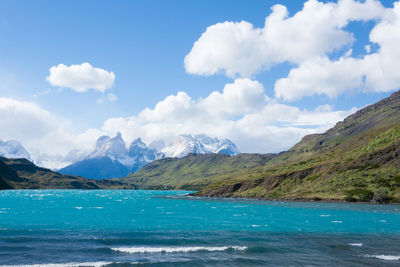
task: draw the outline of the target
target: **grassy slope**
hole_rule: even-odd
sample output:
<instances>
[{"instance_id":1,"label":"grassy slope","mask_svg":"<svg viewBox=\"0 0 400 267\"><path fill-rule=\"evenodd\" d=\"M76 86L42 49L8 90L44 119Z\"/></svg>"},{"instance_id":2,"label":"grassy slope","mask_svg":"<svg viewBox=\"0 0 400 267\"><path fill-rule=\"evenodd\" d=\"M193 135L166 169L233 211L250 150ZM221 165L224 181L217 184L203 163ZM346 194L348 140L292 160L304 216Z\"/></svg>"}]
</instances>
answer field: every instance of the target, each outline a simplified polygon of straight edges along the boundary
<instances>
[{"instance_id":1,"label":"grassy slope","mask_svg":"<svg viewBox=\"0 0 400 267\"><path fill-rule=\"evenodd\" d=\"M230 156L222 154L209 154L197 155L191 154L181 159L175 158L168 158L156 161L145 166L135 173L131 174L124 178L117 180L132 184L139 188L146 189L176 189L197 190L219 179L221 175L228 175L233 172L238 170L252 168L252 167L262 165L273 158L272 154L263 155L257 154L242 154L235 156Z\"/></svg>"},{"instance_id":2,"label":"grassy slope","mask_svg":"<svg viewBox=\"0 0 400 267\"><path fill-rule=\"evenodd\" d=\"M8 159L0 156L0 181L4 182L4 186L0 186L0 189L25 189L106 189L113 188L117 189L128 188L133 188L117 181L103 180L96 180L88 179L77 176L59 174L48 169L38 167L31 162L25 159Z\"/></svg>"},{"instance_id":3,"label":"grassy slope","mask_svg":"<svg viewBox=\"0 0 400 267\"><path fill-rule=\"evenodd\" d=\"M389 199L399 202L400 196L400 91L390 97L363 109L350 116L325 133L307 136L290 150L281 154L265 164L250 169L237 171L226 176L216 177L217 182L202 189L196 194L207 196L267 198L278 199L323 199L360 201L369 201L374 198L377 202Z\"/></svg>"}]
</instances>

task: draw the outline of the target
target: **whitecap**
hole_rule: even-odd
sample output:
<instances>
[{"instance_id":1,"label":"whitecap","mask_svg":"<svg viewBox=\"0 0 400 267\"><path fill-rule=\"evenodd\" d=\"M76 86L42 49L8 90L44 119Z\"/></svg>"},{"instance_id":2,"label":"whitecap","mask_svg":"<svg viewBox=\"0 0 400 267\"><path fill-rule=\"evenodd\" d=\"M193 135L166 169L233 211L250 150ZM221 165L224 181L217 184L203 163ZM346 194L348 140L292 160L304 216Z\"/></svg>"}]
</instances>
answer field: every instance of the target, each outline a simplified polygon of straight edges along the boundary
<instances>
[{"instance_id":1,"label":"whitecap","mask_svg":"<svg viewBox=\"0 0 400 267\"><path fill-rule=\"evenodd\" d=\"M330 222L332 223L339 223L339 224L343 223L343 221L337 220L333 221Z\"/></svg>"},{"instance_id":2,"label":"whitecap","mask_svg":"<svg viewBox=\"0 0 400 267\"><path fill-rule=\"evenodd\" d=\"M349 243L350 246L361 247L363 246L363 243Z\"/></svg>"},{"instance_id":3,"label":"whitecap","mask_svg":"<svg viewBox=\"0 0 400 267\"><path fill-rule=\"evenodd\" d=\"M67 267L65 266L72 267L99 267L107 265L112 264L112 262L70 262L68 263L49 263L41 264L21 265L0 265L0 267Z\"/></svg>"},{"instance_id":4,"label":"whitecap","mask_svg":"<svg viewBox=\"0 0 400 267\"><path fill-rule=\"evenodd\" d=\"M380 220L381 223L386 223L388 221L384 220Z\"/></svg>"},{"instance_id":5,"label":"whitecap","mask_svg":"<svg viewBox=\"0 0 400 267\"><path fill-rule=\"evenodd\" d=\"M184 253L200 251L208 251L213 252L220 251L224 251L229 249L241 251L247 249L247 247L243 246L230 246L212 247L198 246L196 247L127 247L111 248L112 250L121 252L130 253L177 253L181 252Z\"/></svg>"},{"instance_id":6,"label":"whitecap","mask_svg":"<svg viewBox=\"0 0 400 267\"><path fill-rule=\"evenodd\" d=\"M392 261L396 261L400 260L400 256L390 255L370 255L366 254L368 255L363 255L366 257L375 258L383 260Z\"/></svg>"},{"instance_id":7,"label":"whitecap","mask_svg":"<svg viewBox=\"0 0 400 267\"><path fill-rule=\"evenodd\" d=\"M83 209L83 207L74 207L79 210Z\"/></svg>"},{"instance_id":8,"label":"whitecap","mask_svg":"<svg viewBox=\"0 0 400 267\"><path fill-rule=\"evenodd\" d=\"M322 214L318 216L322 217L330 217L332 215L328 214Z\"/></svg>"},{"instance_id":9,"label":"whitecap","mask_svg":"<svg viewBox=\"0 0 400 267\"><path fill-rule=\"evenodd\" d=\"M260 225L252 225L252 227L260 227Z\"/></svg>"}]
</instances>

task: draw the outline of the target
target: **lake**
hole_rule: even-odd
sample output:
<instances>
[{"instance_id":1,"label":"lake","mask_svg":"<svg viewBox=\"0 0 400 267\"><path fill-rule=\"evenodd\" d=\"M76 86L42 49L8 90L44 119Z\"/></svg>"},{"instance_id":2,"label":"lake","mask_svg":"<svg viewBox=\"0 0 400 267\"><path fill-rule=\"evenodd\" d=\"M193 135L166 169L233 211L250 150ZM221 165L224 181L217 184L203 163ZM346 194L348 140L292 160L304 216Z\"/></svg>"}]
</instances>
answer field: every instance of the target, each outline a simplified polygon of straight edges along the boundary
<instances>
[{"instance_id":1,"label":"lake","mask_svg":"<svg viewBox=\"0 0 400 267\"><path fill-rule=\"evenodd\" d=\"M128 266L142 264L153 266L278 266L357 266L374 265L396 266L400 264L400 205L388 205L304 202L289 202L229 199L200 198L187 196L187 191L105 190L11 190L0 192L0 266Z\"/></svg>"}]
</instances>

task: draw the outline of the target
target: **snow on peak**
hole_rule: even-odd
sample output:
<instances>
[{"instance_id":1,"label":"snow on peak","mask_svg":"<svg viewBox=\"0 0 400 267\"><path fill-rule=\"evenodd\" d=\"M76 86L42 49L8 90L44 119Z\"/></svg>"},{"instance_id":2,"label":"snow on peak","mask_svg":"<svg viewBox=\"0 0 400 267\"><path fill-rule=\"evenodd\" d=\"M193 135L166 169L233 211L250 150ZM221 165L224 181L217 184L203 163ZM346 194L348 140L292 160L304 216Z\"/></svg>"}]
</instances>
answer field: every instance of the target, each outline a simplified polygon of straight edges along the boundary
<instances>
[{"instance_id":1,"label":"snow on peak","mask_svg":"<svg viewBox=\"0 0 400 267\"><path fill-rule=\"evenodd\" d=\"M87 159L103 157L108 157L113 160L117 161L123 165L134 171L151 162L157 159L164 158L164 154L156 150L150 148L139 138L135 139L130 145L128 150L126 144L122 137L119 131L116 136L112 138L108 136L102 136L97 140L95 148L86 158Z\"/></svg>"},{"instance_id":2,"label":"snow on peak","mask_svg":"<svg viewBox=\"0 0 400 267\"><path fill-rule=\"evenodd\" d=\"M11 140L4 142L0 139L0 156L6 157L9 158L25 158L29 160L31 160L29 154L21 144L21 143L15 140Z\"/></svg>"},{"instance_id":3,"label":"snow on peak","mask_svg":"<svg viewBox=\"0 0 400 267\"><path fill-rule=\"evenodd\" d=\"M220 153L231 155L235 155L240 153L236 146L230 140L226 139L222 139L214 137L210 137L204 134L191 136L193 135L180 135L176 137L173 145L165 148L161 151L168 157L183 157L191 153L197 154Z\"/></svg>"},{"instance_id":4,"label":"snow on peak","mask_svg":"<svg viewBox=\"0 0 400 267\"><path fill-rule=\"evenodd\" d=\"M140 139L142 138L137 138L131 143L130 147L137 147L144 148L148 148L145 143Z\"/></svg>"},{"instance_id":5,"label":"snow on peak","mask_svg":"<svg viewBox=\"0 0 400 267\"><path fill-rule=\"evenodd\" d=\"M114 160L119 159L121 159L127 156L128 151L127 150L126 145L120 133L118 132L116 136L112 138L108 136L103 136L97 139L95 150L90 153L87 158L108 157Z\"/></svg>"}]
</instances>

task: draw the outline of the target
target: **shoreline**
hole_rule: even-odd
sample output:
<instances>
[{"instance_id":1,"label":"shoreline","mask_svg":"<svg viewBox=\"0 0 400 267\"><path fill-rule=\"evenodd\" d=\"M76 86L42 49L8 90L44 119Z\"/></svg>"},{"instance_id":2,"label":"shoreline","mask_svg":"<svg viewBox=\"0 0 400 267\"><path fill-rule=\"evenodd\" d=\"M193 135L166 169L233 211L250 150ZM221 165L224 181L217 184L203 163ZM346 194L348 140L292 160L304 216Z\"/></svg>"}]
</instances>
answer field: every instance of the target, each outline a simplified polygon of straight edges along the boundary
<instances>
[{"instance_id":1,"label":"shoreline","mask_svg":"<svg viewBox=\"0 0 400 267\"><path fill-rule=\"evenodd\" d=\"M282 198L278 199L274 198L263 198L241 197L227 197L211 196L195 195L195 193L191 193L193 194L188 194L189 196L203 198L227 199L232 199L253 200L267 201L276 202L303 202L324 203L333 203L354 204L362 204L389 205L400 205L400 202L386 202L382 203L374 202L348 201L343 200L325 199L315 200L307 198L298 198L294 199L288 198Z\"/></svg>"},{"instance_id":2,"label":"shoreline","mask_svg":"<svg viewBox=\"0 0 400 267\"><path fill-rule=\"evenodd\" d=\"M263 198L241 197L232 197L214 196L196 195L197 191L193 193L189 193L184 196L187 196L200 198L217 199L221 199L232 200L236 199L247 200L257 200L261 201L282 202L303 202L326 203L332 203L355 204L364 204L387 205L400 205L400 202L386 202L382 203L374 202L349 201L347 201L340 199L323 199L317 200L309 198L295 198L297 199L289 198ZM1 189L0 192L8 191L27 190L85 190L89 191L104 190L113 190L136 191L181 191L192 192L195 190L170 189L123 189L125 188L117 189L116 188L110 189L89 189L81 188L83 189L71 188L24 188L22 189Z\"/></svg>"}]
</instances>

